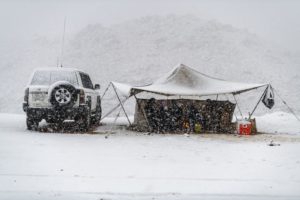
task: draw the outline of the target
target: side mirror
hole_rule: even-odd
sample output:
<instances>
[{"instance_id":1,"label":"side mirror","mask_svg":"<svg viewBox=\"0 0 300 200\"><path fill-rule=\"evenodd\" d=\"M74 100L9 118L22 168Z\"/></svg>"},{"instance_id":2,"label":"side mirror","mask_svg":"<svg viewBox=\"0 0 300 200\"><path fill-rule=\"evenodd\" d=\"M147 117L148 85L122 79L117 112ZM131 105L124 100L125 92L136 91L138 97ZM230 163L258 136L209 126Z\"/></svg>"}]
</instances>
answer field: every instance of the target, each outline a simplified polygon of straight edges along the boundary
<instances>
[{"instance_id":1,"label":"side mirror","mask_svg":"<svg viewBox=\"0 0 300 200\"><path fill-rule=\"evenodd\" d=\"M100 90L100 84L95 84L94 89L96 90Z\"/></svg>"}]
</instances>

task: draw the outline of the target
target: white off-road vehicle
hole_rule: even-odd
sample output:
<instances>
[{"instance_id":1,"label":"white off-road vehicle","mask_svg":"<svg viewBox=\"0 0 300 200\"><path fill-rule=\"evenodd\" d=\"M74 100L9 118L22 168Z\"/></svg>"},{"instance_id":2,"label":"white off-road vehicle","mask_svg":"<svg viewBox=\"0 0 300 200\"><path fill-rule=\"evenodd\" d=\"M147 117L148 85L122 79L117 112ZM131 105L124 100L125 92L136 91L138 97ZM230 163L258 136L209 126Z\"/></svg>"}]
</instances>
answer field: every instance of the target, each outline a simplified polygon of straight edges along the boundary
<instances>
[{"instance_id":1,"label":"white off-road vehicle","mask_svg":"<svg viewBox=\"0 0 300 200\"><path fill-rule=\"evenodd\" d=\"M79 124L79 128L84 131L87 131L92 123L99 123L101 118L101 112L100 85L98 84L93 85L89 75L76 69L68 68L42 68L34 71L30 80L30 81L25 90L23 109L27 115L26 123L29 130L36 129L43 118L49 123L54 123L61 125L64 120L75 120L75 122Z\"/></svg>"}]
</instances>

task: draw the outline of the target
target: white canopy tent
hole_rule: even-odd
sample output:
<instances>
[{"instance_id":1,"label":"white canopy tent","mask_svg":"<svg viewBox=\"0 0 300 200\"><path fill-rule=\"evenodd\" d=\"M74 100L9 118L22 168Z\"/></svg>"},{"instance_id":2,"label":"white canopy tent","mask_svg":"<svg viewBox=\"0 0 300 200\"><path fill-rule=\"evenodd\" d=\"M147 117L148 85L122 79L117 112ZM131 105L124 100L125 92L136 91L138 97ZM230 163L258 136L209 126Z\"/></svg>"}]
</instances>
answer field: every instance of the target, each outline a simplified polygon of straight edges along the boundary
<instances>
[{"instance_id":1,"label":"white canopy tent","mask_svg":"<svg viewBox=\"0 0 300 200\"><path fill-rule=\"evenodd\" d=\"M142 86L134 86L127 84L116 82L111 82L107 88L103 95L104 96L109 87L112 86L119 101L119 104L106 114L102 119L110 114L119 107L121 106L127 118L130 125L131 125L130 121L128 117L124 108L123 103L128 99L133 96L136 98L137 93L145 92L167 96L179 96L180 98L193 97L197 97L226 94L232 94L233 96L251 90L266 86L267 89L270 84L253 84L236 82L228 81L212 77L208 75L202 73L192 68L182 64L176 65L176 67L166 74L162 76L157 80L151 84ZM251 116L257 106L256 105L250 116ZM258 103L262 100L262 95ZM124 98L121 101L121 95ZM239 111L241 112L238 106Z\"/></svg>"},{"instance_id":2,"label":"white canopy tent","mask_svg":"<svg viewBox=\"0 0 300 200\"><path fill-rule=\"evenodd\" d=\"M180 64L172 70L165 75L164 75L152 84L144 86L129 86L131 85L115 82L111 82L118 91L124 96L131 96L137 94L141 92L147 92L169 96L204 96L224 94L237 94L268 85L269 84L252 84L235 82L223 80L216 78L212 77L197 71L190 67Z\"/></svg>"}]
</instances>

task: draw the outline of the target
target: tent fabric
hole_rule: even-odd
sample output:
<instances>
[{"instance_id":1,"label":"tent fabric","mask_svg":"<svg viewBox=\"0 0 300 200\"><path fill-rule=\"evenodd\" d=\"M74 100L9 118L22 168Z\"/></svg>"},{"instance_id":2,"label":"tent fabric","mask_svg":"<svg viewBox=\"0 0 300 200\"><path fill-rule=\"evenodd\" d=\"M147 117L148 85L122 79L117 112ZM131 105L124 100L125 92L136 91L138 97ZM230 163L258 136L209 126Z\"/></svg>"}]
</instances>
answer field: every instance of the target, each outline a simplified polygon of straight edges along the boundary
<instances>
[{"instance_id":1,"label":"tent fabric","mask_svg":"<svg viewBox=\"0 0 300 200\"><path fill-rule=\"evenodd\" d=\"M130 95L131 97L130 92L132 88L133 87L127 84L115 82L111 82L112 85L117 89L119 93L118 94L125 97L130 97Z\"/></svg>"},{"instance_id":2,"label":"tent fabric","mask_svg":"<svg viewBox=\"0 0 300 200\"><path fill-rule=\"evenodd\" d=\"M197 123L202 123L202 131L213 131L226 133L228 132L232 132L233 127L231 124L232 119L236 105L237 104L232 103L229 101L207 100L181 99L175 99L177 100L169 99L155 99L152 104L154 111L152 115L154 119L158 121L158 125L161 130L174 131L183 129L183 122L189 119L185 118L190 116L190 105L192 104L195 110L195 114L198 113L197 118L195 115L195 120L198 120ZM147 108L145 108L149 106L149 99L138 98L136 101L134 117L134 122L135 130L142 131L148 131L150 123L149 115L147 115ZM164 113L161 113L162 106ZM181 115L179 118L178 114Z\"/></svg>"},{"instance_id":3,"label":"tent fabric","mask_svg":"<svg viewBox=\"0 0 300 200\"><path fill-rule=\"evenodd\" d=\"M198 71L190 67L180 64L168 73L160 78L152 84L144 86L139 86L137 87L115 82L112 84L124 95L132 96L141 92L148 92L170 96L205 96L221 94L231 94L229 93L237 94L268 85L269 84L253 84L234 82L223 80L209 76Z\"/></svg>"}]
</instances>

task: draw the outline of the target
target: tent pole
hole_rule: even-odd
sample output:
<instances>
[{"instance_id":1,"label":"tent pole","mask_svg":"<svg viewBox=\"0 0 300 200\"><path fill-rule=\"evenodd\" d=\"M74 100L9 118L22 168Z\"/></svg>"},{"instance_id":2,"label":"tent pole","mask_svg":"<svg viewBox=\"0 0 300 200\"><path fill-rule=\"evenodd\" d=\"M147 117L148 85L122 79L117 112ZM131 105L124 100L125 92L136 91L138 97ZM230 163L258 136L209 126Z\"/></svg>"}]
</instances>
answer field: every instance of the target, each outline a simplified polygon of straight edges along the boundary
<instances>
[{"instance_id":1,"label":"tent pole","mask_svg":"<svg viewBox=\"0 0 300 200\"><path fill-rule=\"evenodd\" d=\"M111 133L113 128L116 124L116 122L120 115L121 109L120 109L116 116L110 129L110 131Z\"/></svg>"},{"instance_id":2,"label":"tent pole","mask_svg":"<svg viewBox=\"0 0 300 200\"><path fill-rule=\"evenodd\" d=\"M147 117L146 116L145 111L144 113L144 108L143 110L138 102L138 100L135 94L134 95L134 96L136 100L139 110L141 110L142 113L145 120L146 120L149 130L150 130L150 124Z\"/></svg>"},{"instance_id":3,"label":"tent pole","mask_svg":"<svg viewBox=\"0 0 300 200\"><path fill-rule=\"evenodd\" d=\"M110 82L104 92L102 96L101 95L101 100L102 100L108 90L111 85L111 82Z\"/></svg>"},{"instance_id":4,"label":"tent pole","mask_svg":"<svg viewBox=\"0 0 300 200\"><path fill-rule=\"evenodd\" d=\"M295 117L300 123L300 120L298 116L296 114L292 109L289 105L288 107L288 103L287 105L286 100L285 102L282 98L278 93L277 90L276 91L274 87L273 89L275 93L276 93L283 103L284 104L286 105L286 106L289 110Z\"/></svg>"},{"instance_id":5,"label":"tent pole","mask_svg":"<svg viewBox=\"0 0 300 200\"><path fill-rule=\"evenodd\" d=\"M130 126L132 126L132 125L126 112L122 102L118 94L114 85L112 85L112 86L119 101L121 106L128 121Z\"/></svg>"},{"instance_id":6,"label":"tent pole","mask_svg":"<svg viewBox=\"0 0 300 200\"><path fill-rule=\"evenodd\" d=\"M234 94L232 93L233 96L239 111L242 117L243 118L244 118L240 108Z\"/></svg>"},{"instance_id":7,"label":"tent pole","mask_svg":"<svg viewBox=\"0 0 300 200\"><path fill-rule=\"evenodd\" d=\"M117 120L119 117L122 109L120 109L114 120L113 125L115 125Z\"/></svg>"},{"instance_id":8,"label":"tent pole","mask_svg":"<svg viewBox=\"0 0 300 200\"><path fill-rule=\"evenodd\" d=\"M257 108L259 104L263 98L267 91L267 89L269 85L268 85L264 91L262 95L256 105L253 110L249 116L249 119L251 119L251 117Z\"/></svg>"}]
</instances>

